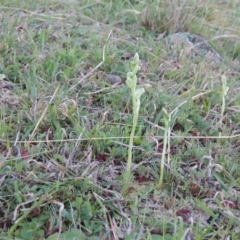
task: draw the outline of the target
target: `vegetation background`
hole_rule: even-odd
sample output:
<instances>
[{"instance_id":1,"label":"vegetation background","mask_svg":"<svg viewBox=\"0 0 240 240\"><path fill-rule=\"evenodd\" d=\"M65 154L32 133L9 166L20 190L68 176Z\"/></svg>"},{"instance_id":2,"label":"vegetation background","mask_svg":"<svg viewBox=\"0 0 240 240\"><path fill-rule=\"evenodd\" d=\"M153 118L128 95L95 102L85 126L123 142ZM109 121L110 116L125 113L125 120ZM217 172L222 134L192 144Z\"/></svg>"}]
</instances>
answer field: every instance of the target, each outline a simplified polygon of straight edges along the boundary
<instances>
[{"instance_id":1,"label":"vegetation background","mask_svg":"<svg viewBox=\"0 0 240 240\"><path fill-rule=\"evenodd\" d=\"M189 0L185 1L149 0L80 0L51 0L15 0L11 1L1 0L0 7L0 224L0 239L95 239L122 239L126 240L145 239L240 239L240 146L240 87L239 83L240 57L240 6L238 0ZM123 177L128 156L128 148L133 116L131 91L125 82L135 53L139 53L138 87L146 89L142 95L133 148L133 161L131 165L131 181L123 192ZM205 56L198 57L190 55L180 46L173 49L167 38L177 32L188 32L205 37L224 61L219 64L209 61ZM164 162L164 175L160 190L157 186L162 158ZM171 118L168 129L164 123L163 106ZM163 137L167 133L167 153L163 155L164 150Z\"/></svg>"}]
</instances>

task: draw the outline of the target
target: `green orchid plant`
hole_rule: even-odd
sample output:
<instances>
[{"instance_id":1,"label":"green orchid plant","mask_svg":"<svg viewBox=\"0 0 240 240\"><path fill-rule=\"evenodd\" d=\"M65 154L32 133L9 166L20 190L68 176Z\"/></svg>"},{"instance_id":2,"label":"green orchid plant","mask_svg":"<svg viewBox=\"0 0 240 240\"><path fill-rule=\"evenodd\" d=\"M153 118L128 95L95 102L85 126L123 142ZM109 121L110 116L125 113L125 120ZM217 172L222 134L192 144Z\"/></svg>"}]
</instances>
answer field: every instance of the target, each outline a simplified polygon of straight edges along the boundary
<instances>
[{"instance_id":1,"label":"green orchid plant","mask_svg":"<svg viewBox=\"0 0 240 240\"><path fill-rule=\"evenodd\" d=\"M131 63L131 72L127 72L127 80L126 82L128 86L131 90L132 97L133 111L133 123L129 141L128 153L128 157L126 170L124 174L124 180L125 186L129 184L131 181L131 169L132 163L133 147L133 143L135 135L135 132L138 120L140 105L140 99L141 95L145 92L144 88L138 88L137 90L137 72L140 68L138 64L139 62L139 57L138 53L136 53Z\"/></svg>"},{"instance_id":2,"label":"green orchid plant","mask_svg":"<svg viewBox=\"0 0 240 240\"><path fill-rule=\"evenodd\" d=\"M228 84L227 86L227 81L226 76L223 75L221 79L222 81L222 102L221 113L222 117L224 116L225 108L225 98L229 89Z\"/></svg>"},{"instance_id":3,"label":"green orchid plant","mask_svg":"<svg viewBox=\"0 0 240 240\"><path fill-rule=\"evenodd\" d=\"M157 183L156 188L158 191L161 187L163 183L164 169L165 158L167 146L168 140L168 135L170 124L171 119L171 115L166 112L168 111L164 108L162 108L164 123L165 127L164 130L163 147L161 160L160 171L160 175L158 185Z\"/></svg>"}]
</instances>

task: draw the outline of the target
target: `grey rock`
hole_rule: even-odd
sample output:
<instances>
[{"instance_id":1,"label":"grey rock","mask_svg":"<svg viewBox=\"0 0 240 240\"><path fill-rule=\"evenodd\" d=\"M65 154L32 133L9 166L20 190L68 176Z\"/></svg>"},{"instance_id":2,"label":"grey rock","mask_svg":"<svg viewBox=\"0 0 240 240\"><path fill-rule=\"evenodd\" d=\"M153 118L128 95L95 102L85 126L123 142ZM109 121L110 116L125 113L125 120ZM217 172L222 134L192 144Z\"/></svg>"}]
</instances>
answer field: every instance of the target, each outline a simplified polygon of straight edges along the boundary
<instances>
[{"instance_id":1,"label":"grey rock","mask_svg":"<svg viewBox=\"0 0 240 240\"><path fill-rule=\"evenodd\" d=\"M119 84L122 82L121 77L117 76L118 75L107 74L106 77L106 81L112 85Z\"/></svg>"},{"instance_id":2,"label":"grey rock","mask_svg":"<svg viewBox=\"0 0 240 240\"><path fill-rule=\"evenodd\" d=\"M191 57L199 58L203 59L204 58L205 60L217 63L223 63L223 60L219 53L216 52L206 39L198 35L187 32L181 32L179 33L171 34L166 38L169 45L172 50L179 51L183 50L186 55L191 55Z\"/></svg>"}]
</instances>

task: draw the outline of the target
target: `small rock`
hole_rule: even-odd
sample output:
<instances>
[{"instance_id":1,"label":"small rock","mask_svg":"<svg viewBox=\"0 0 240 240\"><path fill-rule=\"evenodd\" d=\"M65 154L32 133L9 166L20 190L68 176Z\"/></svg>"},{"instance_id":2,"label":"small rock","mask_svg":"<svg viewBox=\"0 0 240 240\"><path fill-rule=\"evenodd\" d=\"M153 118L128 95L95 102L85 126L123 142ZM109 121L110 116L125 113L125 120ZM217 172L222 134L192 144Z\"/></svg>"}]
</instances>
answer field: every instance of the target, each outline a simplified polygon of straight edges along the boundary
<instances>
[{"instance_id":1,"label":"small rock","mask_svg":"<svg viewBox=\"0 0 240 240\"><path fill-rule=\"evenodd\" d=\"M197 57L204 58L209 61L209 60L217 63L221 63L224 61L223 60L219 54L213 49L206 39L198 35L187 32L182 32L178 33L172 34L167 37L167 39L170 45L170 48L175 49L179 49L177 50L183 49L186 54L193 53L192 57Z\"/></svg>"},{"instance_id":2,"label":"small rock","mask_svg":"<svg viewBox=\"0 0 240 240\"><path fill-rule=\"evenodd\" d=\"M119 76L115 75L108 74L107 76L106 74L106 81L112 85L119 84L123 81L122 80Z\"/></svg>"}]
</instances>

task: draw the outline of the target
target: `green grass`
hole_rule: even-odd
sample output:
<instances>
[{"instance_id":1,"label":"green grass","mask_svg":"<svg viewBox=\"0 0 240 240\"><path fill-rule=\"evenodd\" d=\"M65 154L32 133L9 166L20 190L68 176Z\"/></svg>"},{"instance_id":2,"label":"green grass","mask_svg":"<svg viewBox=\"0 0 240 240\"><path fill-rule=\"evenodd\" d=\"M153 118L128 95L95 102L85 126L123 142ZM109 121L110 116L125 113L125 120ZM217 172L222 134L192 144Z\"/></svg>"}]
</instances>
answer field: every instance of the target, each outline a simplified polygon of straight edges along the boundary
<instances>
[{"instance_id":1,"label":"green grass","mask_svg":"<svg viewBox=\"0 0 240 240\"><path fill-rule=\"evenodd\" d=\"M183 5L181 1L156 1L112 0L52 1L41 0L37 1L2 1L0 8L0 75L0 94L0 239L94 239L137 239L240 239L240 172L240 150L239 146L240 110L239 74L240 52L239 25L240 8L237 1L192 0ZM221 66L212 66L203 59L197 62L181 53L176 56L165 40L164 36L180 31L188 31L205 37L226 62ZM133 124L133 110L131 92L126 83L127 74L131 69L130 65L135 53L139 54L141 68L137 74L138 88L144 88L135 134L131 168L131 181L123 196L122 191L124 184L123 176L127 165L129 140ZM167 144L163 140L166 133L163 107L170 116ZM109 82L109 74L121 77L121 83L113 85ZM228 89L226 96L223 91L222 79L225 75ZM160 171L164 159L164 176ZM167 146L165 157L162 154Z\"/></svg>"}]
</instances>

